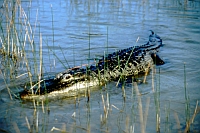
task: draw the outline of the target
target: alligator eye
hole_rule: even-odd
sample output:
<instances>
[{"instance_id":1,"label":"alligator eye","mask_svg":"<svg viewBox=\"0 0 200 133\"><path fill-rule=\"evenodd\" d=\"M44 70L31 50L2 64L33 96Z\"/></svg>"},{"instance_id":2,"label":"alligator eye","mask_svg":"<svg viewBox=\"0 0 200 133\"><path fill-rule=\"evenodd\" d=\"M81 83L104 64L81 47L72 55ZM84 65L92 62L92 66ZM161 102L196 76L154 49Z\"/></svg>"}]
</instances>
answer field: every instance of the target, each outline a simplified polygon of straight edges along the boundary
<instances>
[{"instance_id":1,"label":"alligator eye","mask_svg":"<svg viewBox=\"0 0 200 133\"><path fill-rule=\"evenodd\" d=\"M63 79L68 79L72 77L70 74L65 74L64 76L63 74Z\"/></svg>"}]
</instances>

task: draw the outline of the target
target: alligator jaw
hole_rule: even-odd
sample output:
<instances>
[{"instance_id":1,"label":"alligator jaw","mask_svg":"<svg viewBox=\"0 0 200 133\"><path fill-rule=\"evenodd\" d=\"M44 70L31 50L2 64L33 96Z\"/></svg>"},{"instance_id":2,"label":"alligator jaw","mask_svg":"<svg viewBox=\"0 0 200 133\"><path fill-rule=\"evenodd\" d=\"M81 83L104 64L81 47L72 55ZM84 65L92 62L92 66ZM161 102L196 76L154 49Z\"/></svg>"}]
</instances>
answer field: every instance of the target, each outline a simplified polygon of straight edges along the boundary
<instances>
[{"instance_id":1,"label":"alligator jaw","mask_svg":"<svg viewBox=\"0 0 200 133\"><path fill-rule=\"evenodd\" d=\"M47 99L47 98L51 100L54 99L61 97L61 98L66 97L71 97L76 96L80 94L86 94L87 89L95 86L100 86L104 84L104 82L103 81L99 82L99 80L95 78L94 80L88 81L81 81L76 83L71 86L67 87L64 88L59 90L53 91L52 92L41 95L35 94L31 94L31 92L25 91L25 90L21 92L20 93L20 99L27 100L33 100L31 99L39 100L43 100Z\"/></svg>"}]
</instances>

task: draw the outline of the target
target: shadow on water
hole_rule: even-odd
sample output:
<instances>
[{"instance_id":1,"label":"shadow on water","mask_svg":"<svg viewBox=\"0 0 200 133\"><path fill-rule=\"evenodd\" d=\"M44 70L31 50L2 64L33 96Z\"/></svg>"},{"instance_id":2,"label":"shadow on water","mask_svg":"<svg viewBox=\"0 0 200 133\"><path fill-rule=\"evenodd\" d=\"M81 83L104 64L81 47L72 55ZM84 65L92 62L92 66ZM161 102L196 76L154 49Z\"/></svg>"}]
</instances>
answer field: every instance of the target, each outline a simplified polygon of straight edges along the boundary
<instances>
[{"instance_id":1,"label":"shadow on water","mask_svg":"<svg viewBox=\"0 0 200 133\"><path fill-rule=\"evenodd\" d=\"M76 0L64 1L66 0L50 1L46 0L34 1L19 1L6 0L0 2L0 53L1 51L0 60L1 64L0 77L0 132L132 132L200 132L200 119L198 102L200 98L199 87L200 72L199 68L200 64L199 56L200 41L199 37L200 31L199 15L200 9L200 2L197 0L181 0L177 1L171 0L165 1L155 0L103 0L105 1L94 0L88 1ZM164 45L160 50L159 54L167 64L154 68L146 78L146 82L142 84L128 83L125 86L126 100L122 96L122 91L120 86L116 87L116 82L111 82L102 87L97 87L92 91L90 91L90 100L88 103L86 94L76 97L46 100L38 102L34 101L21 101L14 98L11 100L9 95L24 89L24 83L36 80L41 76L52 76L70 67L88 63L88 59L92 59L102 57L105 52L111 53L117 50L127 48L134 45L140 45L146 43L149 34L148 30L154 30L162 37ZM40 68L41 63L39 58L43 59L42 68ZM34 77L30 76L28 72L31 72ZM135 43L139 36L139 41Z\"/></svg>"}]
</instances>

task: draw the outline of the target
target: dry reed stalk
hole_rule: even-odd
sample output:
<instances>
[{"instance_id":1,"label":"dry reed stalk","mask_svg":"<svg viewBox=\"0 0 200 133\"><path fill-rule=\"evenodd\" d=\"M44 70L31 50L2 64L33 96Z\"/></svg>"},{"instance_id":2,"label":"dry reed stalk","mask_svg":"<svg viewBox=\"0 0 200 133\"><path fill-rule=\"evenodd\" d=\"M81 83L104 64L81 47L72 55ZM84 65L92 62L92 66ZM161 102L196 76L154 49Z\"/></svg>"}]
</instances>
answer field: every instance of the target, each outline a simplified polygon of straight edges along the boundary
<instances>
[{"instance_id":1,"label":"dry reed stalk","mask_svg":"<svg viewBox=\"0 0 200 133\"><path fill-rule=\"evenodd\" d=\"M125 83L123 83L122 88L122 93L124 102L126 98L125 86ZM125 82L124 80L123 82Z\"/></svg>"},{"instance_id":2,"label":"dry reed stalk","mask_svg":"<svg viewBox=\"0 0 200 133\"><path fill-rule=\"evenodd\" d=\"M107 111L110 110L110 105L109 94L107 92Z\"/></svg>"},{"instance_id":3,"label":"dry reed stalk","mask_svg":"<svg viewBox=\"0 0 200 133\"><path fill-rule=\"evenodd\" d=\"M13 100L12 97L11 93L10 88L9 88L5 78L5 76L6 78L5 73L2 73L2 72L0 68L0 74L1 72L3 75L3 79L7 89L9 95L11 100Z\"/></svg>"},{"instance_id":4,"label":"dry reed stalk","mask_svg":"<svg viewBox=\"0 0 200 133\"><path fill-rule=\"evenodd\" d=\"M152 91L155 92L154 85L154 74L155 72L153 67L152 70Z\"/></svg>"},{"instance_id":5,"label":"dry reed stalk","mask_svg":"<svg viewBox=\"0 0 200 133\"><path fill-rule=\"evenodd\" d=\"M129 117L127 115L126 119L125 132L128 133L129 131Z\"/></svg>"},{"instance_id":6,"label":"dry reed stalk","mask_svg":"<svg viewBox=\"0 0 200 133\"><path fill-rule=\"evenodd\" d=\"M44 107L44 103L42 99L42 110L44 114L45 112Z\"/></svg>"},{"instance_id":7,"label":"dry reed stalk","mask_svg":"<svg viewBox=\"0 0 200 133\"><path fill-rule=\"evenodd\" d=\"M76 115L76 113L75 111L72 115L72 117L74 117L75 119Z\"/></svg>"},{"instance_id":8,"label":"dry reed stalk","mask_svg":"<svg viewBox=\"0 0 200 133\"><path fill-rule=\"evenodd\" d=\"M62 132L66 132L66 124L64 122L62 125Z\"/></svg>"},{"instance_id":9,"label":"dry reed stalk","mask_svg":"<svg viewBox=\"0 0 200 133\"><path fill-rule=\"evenodd\" d=\"M156 131L159 132L160 132L160 117L159 113L156 113Z\"/></svg>"},{"instance_id":10,"label":"dry reed stalk","mask_svg":"<svg viewBox=\"0 0 200 133\"><path fill-rule=\"evenodd\" d=\"M197 100L195 109L192 119L191 118L191 123L193 123L195 117L198 112L197 108L198 110L198 100Z\"/></svg>"},{"instance_id":11,"label":"dry reed stalk","mask_svg":"<svg viewBox=\"0 0 200 133\"><path fill-rule=\"evenodd\" d=\"M40 65L39 70L38 81L42 80L41 79L42 75L42 65L43 61L42 50L42 35L40 32L40 47L39 51L40 51L39 55L40 59ZM39 82L38 89L40 89L40 82ZM40 93L40 90L39 91Z\"/></svg>"},{"instance_id":12,"label":"dry reed stalk","mask_svg":"<svg viewBox=\"0 0 200 133\"><path fill-rule=\"evenodd\" d=\"M106 107L104 97L102 93L102 103L104 111L104 116L103 118L101 114L100 117L101 123L103 123L107 121L105 120L109 117L108 116L109 106L107 104L108 107ZM106 99L108 100L108 98ZM108 101L106 102L108 103Z\"/></svg>"},{"instance_id":13,"label":"dry reed stalk","mask_svg":"<svg viewBox=\"0 0 200 133\"><path fill-rule=\"evenodd\" d=\"M146 131L146 126L148 115L149 108L150 102L150 97L148 97L146 103L146 105L144 117L144 127Z\"/></svg>"},{"instance_id":14,"label":"dry reed stalk","mask_svg":"<svg viewBox=\"0 0 200 133\"><path fill-rule=\"evenodd\" d=\"M177 124L178 133L181 133L180 128L181 130L180 123L178 116L176 112L174 112L174 116Z\"/></svg>"},{"instance_id":15,"label":"dry reed stalk","mask_svg":"<svg viewBox=\"0 0 200 133\"><path fill-rule=\"evenodd\" d=\"M136 91L136 94L138 98L138 108L140 119L140 125L141 133L145 133L145 129L144 125L146 124L144 124L143 113L142 105L141 96L140 98L141 94L140 93L136 82L134 82L134 87Z\"/></svg>"},{"instance_id":16,"label":"dry reed stalk","mask_svg":"<svg viewBox=\"0 0 200 133\"><path fill-rule=\"evenodd\" d=\"M128 133L134 133L134 123L131 127L130 125L130 132Z\"/></svg>"},{"instance_id":17,"label":"dry reed stalk","mask_svg":"<svg viewBox=\"0 0 200 133\"><path fill-rule=\"evenodd\" d=\"M87 126L87 133L90 133L91 131L91 129L90 124L88 128Z\"/></svg>"},{"instance_id":18,"label":"dry reed stalk","mask_svg":"<svg viewBox=\"0 0 200 133\"><path fill-rule=\"evenodd\" d=\"M148 74L149 70L150 69L146 69L143 81L144 84L146 82L146 78ZM150 68L150 63L148 63L148 68Z\"/></svg>"},{"instance_id":19,"label":"dry reed stalk","mask_svg":"<svg viewBox=\"0 0 200 133\"><path fill-rule=\"evenodd\" d=\"M25 73L20 75L15 78L17 79L23 76L28 74L28 72Z\"/></svg>"},{"instance_id":20,"label":"dry reed stalk","mask_svg":"<svg viewBox=\"0 0 200 133\"><path fill-rule=\"evenodd\" d=\"M25 118L26 122L29 132L31 132L31 130L29 122L27 116Z\"/></svg>"},{"instance_id":21,"label":"dry reed stalk","mask_svg":"<svg viewBox=\"0 0 200 133\"><path fill-rule=\"evenodd\" d=\"M29 89L32 90L32 94L34 94L33 89L34 87L44 81L45 80L41 80L36 83L37 84L31 85L33 86ZM35 94L36 94L38 90L36 90Z\"/></svg>"},{"instance_id":22,"label":"dry reed stalk","mask_svg":"<svg viewBox=\"0 0 200 133\"><path fill-rule=\"evenodd\" d=\"M106 108L104 100L104 97L102 93L102 101L104 112L105 115L106 113Z\"/></svg>"},{"instance_id":23,"label":"dry reed stalk","mask_svg":"<svg viewBox=\"0 0 200 133\"><path fill-rule=\"evenodd\" d=\"M120 111L120 109L116 107L116 106L112 104L111 106Z\"/></svg>"},{"instance_id":24,"label":"dry reed stalk","mask_svg":"<svg viewBox=\"0 0 200 133\"><path fill-rule=\"evenodd\" d=\"M20 130L16 122L13 122L12 124L14 128L16 133L20 133Z\"/></svg>"},{"instance_id":25,"label":"dry reed stalk","mask_svg":"<svg viewBox=\"0 0 200 133\"><path fill-rule=\"evenodd\" d=\"M68 132L61 129L54 127L52 127L51 132L58 131L60 131L62 133L66 133Z\"/></svg>"},{"instance_id":26,"label":"dry reed stalk","mask_svg":"<svg viewBox=\"0 0 200 133\"><path fill-rule=\"evenodd\" d=\"M193 116L192 117L189 122L186 123L186 127L184 131L184 133L187 133L189 131L191 123L192 124L194 120L194 119L198 112L197 110L198 108L198 101L197 99L196 105Z\"/></svg>"},{"instance_id":27,"label":"dry reed stalk","mask_svg":"<svg viewBox=\"0 0 200 133\"><path fill-rule=\"evenodd\" d=\"M39 112L37 110L36 119L36 132L38 133L39 129L38 127L39 123L38 125L39 121L38 119L39 115Z\"/></svg>"}]
</instances>

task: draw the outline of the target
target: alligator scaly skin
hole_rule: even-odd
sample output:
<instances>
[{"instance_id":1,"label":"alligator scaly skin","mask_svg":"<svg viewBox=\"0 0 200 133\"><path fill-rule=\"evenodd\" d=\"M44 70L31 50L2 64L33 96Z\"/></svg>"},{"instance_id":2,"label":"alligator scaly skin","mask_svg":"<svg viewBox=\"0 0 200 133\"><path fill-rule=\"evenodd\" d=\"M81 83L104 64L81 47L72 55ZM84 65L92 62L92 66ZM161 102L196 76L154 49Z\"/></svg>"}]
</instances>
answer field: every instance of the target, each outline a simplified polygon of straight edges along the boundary
<instances>
[{"instance_id":1,"label":"alligator scaly skin","mask_svg":"<svg viewBox=\"0 0 200 133\"><path fill-rule=\"evenodd\" d=\"M41 96L45 94L49 94L58 95L62 93L66 93L78 91L82 90L89 86L102 85L102 84L112 80L118 80L121 76L130 77L135 76L139 74L148 72L151 67L155 64L160 65L164 64L164 62L157 54L159 47L162 46L162 39L152 31L149 37L149 41L145 44L140 46L136 46L130 47L126 49L120 50L111 54L109 54L101 59L100 59L95 63L91 65L70 68L65 71L58 74L53 78L49 79L44 79L40 84L40 88L37 86L31 90L25 90L19 93L22 99L32 99L33 97L37 97Z\"/></svg>"}]
</instances>

